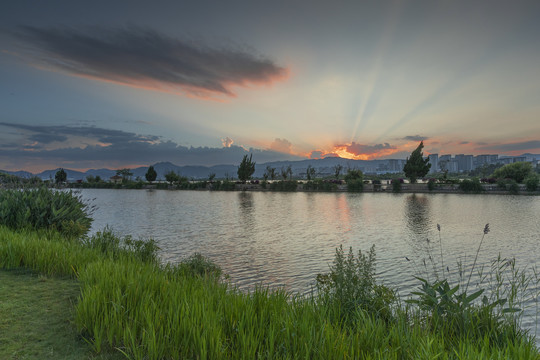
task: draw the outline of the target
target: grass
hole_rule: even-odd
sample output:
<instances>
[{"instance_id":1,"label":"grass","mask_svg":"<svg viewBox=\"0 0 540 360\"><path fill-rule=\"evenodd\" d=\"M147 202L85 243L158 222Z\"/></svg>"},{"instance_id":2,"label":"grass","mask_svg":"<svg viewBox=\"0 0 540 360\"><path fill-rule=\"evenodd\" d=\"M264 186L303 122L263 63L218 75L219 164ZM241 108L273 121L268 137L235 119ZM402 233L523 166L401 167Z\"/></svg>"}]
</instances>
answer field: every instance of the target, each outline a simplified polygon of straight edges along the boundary
<instances>
[{"instance_id":1,"label":"grass","mask_svg":"<svg viewBox=\"0 0 540 360\"><path fill-rule=\"evenodd\" d=\"M0 270L0 359L120 359L119 354L106 353L97 355L75 330L73 307L80 293L79 282L68 278L52 277L40 275L24 269Z\"/></svg>"},{"instance_id":2,"label":"grass","mask_svg":"<svg viewBox=\"0 0 540 360\"><path fill-rule=\"evenodd\" d=\"M209 265L197 257L190 259L191 265L163 266L153 261L145 262L136 256L110 254L89 246L93 241L82 243L70 240L51 232L15 231L0 227L0 267L23 266L49 274L44 282L57 290L47 290L58 302L62 297L58 287L66 286L71 290L62 310L44 319L42 325L27 324L14 326L33 328L39 333L61 321L76 340L72 326L61 320L73 315L65 309L74 306L74 319L78 333L87 340L95 354L109 354L117 349L131 359L294 359L299 358L322 359L415 359L423 358L458 359L502 358L540 359L533 342L524 337L507 338L499 344L489 337L469 339L465 336L452 340L440 329L435 331L424 323L425 315L411 308L396 306L391 316L379 316L373 312L346 307L347 319L343 318L343 302L316 297L298 297L285 292L260 288L250 293L240 293L216 276L200 270ZM48 307L30 302L31 307L20 310L36 318L38 310ZM23 288L31 287L40 280L27 274ZM70 348L68 340L59 334L56 340L62 346ZM72 358L85 358L89 348L83 351ZM24 303L8 293L12 303ZM362 261L371 267L370 257ZM78 300L72 304L80 285ZM79 280L66 280L65 275ZM42 251L34 250L39 243ZM359 273L369 269L358 268ZM64 277L58 281L55 276Z\"/></svg>"}]
</instances>

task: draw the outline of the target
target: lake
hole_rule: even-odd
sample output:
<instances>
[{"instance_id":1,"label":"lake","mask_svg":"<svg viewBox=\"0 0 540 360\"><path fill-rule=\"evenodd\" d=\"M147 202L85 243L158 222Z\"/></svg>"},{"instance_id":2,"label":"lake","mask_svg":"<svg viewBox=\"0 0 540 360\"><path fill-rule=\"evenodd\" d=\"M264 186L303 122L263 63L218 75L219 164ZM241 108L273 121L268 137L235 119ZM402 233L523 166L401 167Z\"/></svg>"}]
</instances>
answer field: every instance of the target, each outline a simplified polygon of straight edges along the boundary
<instances>
[{"instance_id":1,"label":"lake","mask_svg":"<svg viewBox=\"0 0 540 360\"><path fill-rule=\"evenodd\" d=\"M505 258L516 258L518 268L527 268L540 265L540 197L531 196L450 194L337 193L221 192L193 191L83 189L82 196L98 209L94 213L93 232L103 229L107 224L120 234L155 239L160 247L162 260L174 263L198 251L218 263L240 289L248 289L258 284L274 287L281 286L292 292L307 293L312 289L317 273L327 272L338 246L366 251L374 244L377 256L377 273L382 282L406 294L420 284L412 275L433 276L433 263L436 269L447 268L447 276L455 276L458 272L457 261L469 270L483 235L484 226L489 223L490 232L484 238L477 264L488 266L499 254ZM530 314L525 322L529 328L537 322ZM439 223L442 231L436 230ZM531 300L529 306L536 305Z\"/></svg>"}]
</instances>

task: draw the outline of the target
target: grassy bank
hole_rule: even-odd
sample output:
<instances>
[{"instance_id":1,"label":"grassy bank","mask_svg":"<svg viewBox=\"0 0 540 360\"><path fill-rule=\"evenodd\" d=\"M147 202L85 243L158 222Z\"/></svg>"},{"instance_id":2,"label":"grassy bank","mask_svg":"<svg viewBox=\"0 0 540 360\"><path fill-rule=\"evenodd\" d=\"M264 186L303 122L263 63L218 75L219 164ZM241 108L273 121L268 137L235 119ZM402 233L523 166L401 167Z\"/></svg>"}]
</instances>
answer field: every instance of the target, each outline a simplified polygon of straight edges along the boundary
<instances>
[{"instance_id":1,"label":"grassy bank","mask_svg":"<svg viewBox=\"0 0 540 360\"><path fill-rule=\"evenodd\" d=\"M239 292L222 279L219 268L200 256L194 256L177 265L161 265L155 255L157 249L152 241L134 240L128 237L120 238L107 231L88 237L77 237L61 234L55 230L15 229L0 226L0 269L29 269L52 277L59 276L73 278L81 289L74 307L75 330L90 343L95 353L114 351L134 359L457 359L540 359L539 353L532 340L519 327L515 317L519 310L509 306L513 299L499 297L482 299L483 292L458 290L443 279L432 283L419 281L420 289L410 303L401 302L392 290L377 282L375 276L375 252L348 254L338 248L330 273L317 276L318 294L307 297L260 288L248 293Z\"/></svg>"}]
</instances>

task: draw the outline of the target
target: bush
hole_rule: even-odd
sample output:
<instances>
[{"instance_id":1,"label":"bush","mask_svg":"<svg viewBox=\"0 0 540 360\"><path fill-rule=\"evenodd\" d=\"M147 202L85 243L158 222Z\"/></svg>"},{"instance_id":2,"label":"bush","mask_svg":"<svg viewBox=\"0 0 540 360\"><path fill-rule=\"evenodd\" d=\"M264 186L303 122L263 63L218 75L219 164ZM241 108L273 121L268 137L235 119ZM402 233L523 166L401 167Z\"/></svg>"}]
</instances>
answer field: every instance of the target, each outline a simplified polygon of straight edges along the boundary
<instances>
[{"instance_id":1,"label":"bush","mask_svg":"<svg viewBox=\"0 0 540 360\"><path fill-rule=\"evenodd\" d=\"M507 190L512 194L518 194L520 189L518 183L514 180L509 180L507 183Z\"/></svg>"},{"instance_id":2,"label":"bush","mask_svg":"<svg viewBox=\"0 0 540 360\"><path fill-rule=\"evenodd\" d=\"M58 191L41 187L37 189L11 190L0 190L0 224L3 224L13 229L29 228L34 229L55 229L67 236L77 237L83 235L89 230L92 220L90 216L91 208L81 200L81 196L77 195L71 191Z\"/></svg>"},{"instance_id":3,"label":"bush","mask_svg":"<svg viewBox=\"0 0 540 360\"><path fill-rule=\"evenodd\" d=\"M283 180L285 181L280 181L271 183L269 187L270 190L275 191L296 191L298 182L294 180L287 180L289 181Z\"/></svg>"},{"instance_id":4,"label":"bush","mask_svg":"<svg viewBox=\"0 0 540 360\"><path fill-rule=\"evenodd\" d=\"M539 185L540 179L537 174L532 174L525 178L524 182L528 191L535 191L537 190Z\"/></svg>"},{"instance_id":5,"label":"bush","mask_svg":"<svg viewBox=\"0 0 540 360\"><path fill-rule=\"evenodd\" d=\"M347 182L347 191L352 192L362 192L363 190L363 180L350 180L348 181Z\"/></svg>"},{"instance_id":6,"label":"bush","mask_svg":"<svg viewBox=\"0 0 540 360\"><path fill-rule=\"evenodd\" d=\"M342 246L336 249L336 254L329 274L318 274L316 280L318 289L324 301L333 308L338 309L337 320L353 324L360 309L378 318L390 320L392 316L390 306L395 299L395 293L385 286L377 284L375 278L375 249L374 244L367 255L359 251L356 258L351 247L346 257Z\"/></svg>"},{"instance_id":7,"label":"bush","mask_svg":"<svg viewBox=\"0 0 540 360\"><path fill-rule=\"evenodd\" d=\"M433 178L430 178L428 181L428 189L429 191L433 191L436 187L436 182L437 180Z\"/></svg>"},{"instance_id":8,"label":"bush","mask_svg":"<svg viewBox=\"0 0 540 360\"><path fill-rule=\"evenodd\" d=\"M479 193L483 191L484 191L484 189L480 182L478 178L473 178L472 180L466 179L463 180L459 185L459 189L465 192L470 192Z\"/></svg>"},{"instance_id":9,"label":"bush","mask_svg":"<svg viewBox=\"0 0 540 360\"><path fill-rule=\"evenodd\" d=\"M392 185L392 190L394 193L398 193L401 192L402 188L403 179L392 179L391 183Z\"/></svg>"},{"instance_id":10,"label":"bush","mask_svg":"<svg viewBox=\"0 0 540 360\"><path fill-rule=\"evenodd\" d=\"M337 190L337 185L336 183L324 180L317 180L313 181L309 181L303 185L303 189L305 190L322 191L328 192L332 191Z\"/></svg>"},{"instance_id":11,"label":"bush","mask_svg":"<svg viewBox=\"0 0 540 360\"><path fill-rule=\"evenodd\" d=\"M222 270L219 265L218 265L211 260L205 257L199 253L195 253L186 259L183 260L179 263L174 271L185 275L199 277L210 277L215 279L219 279L222 274Z\"/></svg>"},{"instance_id":12,"label":"bush","mask_svg":"<svg viewBox=\"0 0 540 360\"><path fill-rule=\"evenodd\" d=\"M492 176L496 178L506 178L514 180L518 183L522 183L525 178L533 171L531 162L515 162L517 163L507 164L502 167L495 170Z\"/></svg>"}]
</instances>

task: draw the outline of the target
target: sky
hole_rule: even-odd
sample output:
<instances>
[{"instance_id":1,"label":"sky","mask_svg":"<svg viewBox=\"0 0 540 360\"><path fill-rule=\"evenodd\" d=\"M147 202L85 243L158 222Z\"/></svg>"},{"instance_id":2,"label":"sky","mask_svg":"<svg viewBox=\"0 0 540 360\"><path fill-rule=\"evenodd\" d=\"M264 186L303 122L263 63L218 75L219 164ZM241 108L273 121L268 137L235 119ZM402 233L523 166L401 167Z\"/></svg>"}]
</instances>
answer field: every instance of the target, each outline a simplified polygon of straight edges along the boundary
<instances>
[{"instance_id":1,"label":"sky","mask_svg":"<svg viewBox=\"0 0 540 360\"><path fill-rule=\"evenodd\" d=\"M425 154L507 154L540 153L540 1L411 0L393 1L321 1L317 0L231 1L35 1L21 0L0 2L0 169L36 171L60 167L75 169L136 167L167 160L179 165L237 164L249 152L257 163L334 156L357 159L404 158L423 140Z\"/></svg>"}]
</instances>

